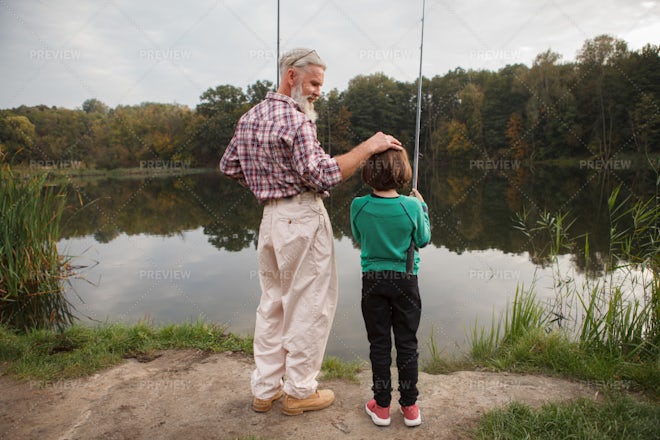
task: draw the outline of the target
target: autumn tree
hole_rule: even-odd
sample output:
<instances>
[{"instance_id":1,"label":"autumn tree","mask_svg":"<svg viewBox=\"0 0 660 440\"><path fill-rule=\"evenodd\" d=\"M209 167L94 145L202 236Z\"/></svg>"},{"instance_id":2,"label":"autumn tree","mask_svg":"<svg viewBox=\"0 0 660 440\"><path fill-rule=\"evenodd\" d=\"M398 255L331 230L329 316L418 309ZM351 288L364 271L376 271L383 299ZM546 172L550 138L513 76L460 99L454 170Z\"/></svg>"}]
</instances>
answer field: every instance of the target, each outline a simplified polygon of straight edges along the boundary
<instances>
[{"instance_id":1,"label":"autumn tree","mask_svg":"<svg viewBox=\"0 0 660 440\"><path fill-rule=\"evenodd\" d=\"M26 116L4 115L0 115L0 160L6 160L12 162L19 162L26 158L31 157L31 149L34 143L35 135L35 126Z\"/></svg>"},{"instance_id":2,"label":"autumn tree","mask_svg":"<svg viewBox=\"0 0 660 440\"><path fill-rule=\"evenodd\" d=\"M511 157L517 160L526 160L531 159L530 154L529 142L526 139L526 134L524 128L524 122L520 112L514 112L510 117L507 124L506 134L511 152Z\"/></svg>"},{"instance_id":3,"label":"autumn tree","mask_svg":"<svg viewBox=\"0 0 660 440\"><path fill-rule=\"evenodd\" d=\"M480 85L471 82L465 85L459 94L459 98L461 102L461 121L467 129L466 133L469 140L476 148L484 148L483 126L483 114L484 94Z\"/></svg>"}]
</instances>

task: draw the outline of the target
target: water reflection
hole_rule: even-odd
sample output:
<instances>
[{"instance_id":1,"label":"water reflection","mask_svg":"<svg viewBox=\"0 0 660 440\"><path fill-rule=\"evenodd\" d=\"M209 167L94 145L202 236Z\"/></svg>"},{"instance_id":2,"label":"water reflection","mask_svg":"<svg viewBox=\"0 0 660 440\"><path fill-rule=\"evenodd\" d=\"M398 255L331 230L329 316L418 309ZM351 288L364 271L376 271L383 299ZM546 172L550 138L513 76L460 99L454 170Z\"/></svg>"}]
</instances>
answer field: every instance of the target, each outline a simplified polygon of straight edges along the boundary
<instances>
[{"instance_id":1,"label":"water reflection","mask_svg":"<svg viewBox=\"0 0 660 440\"><path fill-rule=\"evenodd\" d=\"M71 196L59 250L76 257L79 264L99 262L82 273L86 279L72 280L72 287L84 302L77 305L80 315L100 321L134 321L147 317L158 323L190 321L199 317L228 324L233 332L251 334L260 293L257 275L256 243L261 207L246 190L214 173L154 179L85 181L74 183L78 193ZM507 174L473 172L462 167L448 165L420 172L420 187L428 203L433 232L432 244L423 250L420 280L424 315L419 335L425 341L432 330L443 349L450 351L463 344L477 317L480 323L489 324L493 311L501 311L519 284L538 279L537 288L541 295L552 295L551 273L543 267L546 237L526 237L512 227L515 214L523 209L530 211L571 211L575 220L575 234L589 231L592 270L607 259L609 222L605 202L612 187L623 179L628 189L640 196L652 190L644 185L652 182L648 174L633 172L611 179L574 169L536 169ZM368 349L359 308L360 277L359 254L351 237L348 211L352 198L368 191L356 177L336 188L326 203L333 223L340 282L340 301L327 352L347 358L367 357ZM562 255L560 265L579 274L586 270L583 253ZM86 206L80 209L78 194Z\"/></svg>"}]
</instances>

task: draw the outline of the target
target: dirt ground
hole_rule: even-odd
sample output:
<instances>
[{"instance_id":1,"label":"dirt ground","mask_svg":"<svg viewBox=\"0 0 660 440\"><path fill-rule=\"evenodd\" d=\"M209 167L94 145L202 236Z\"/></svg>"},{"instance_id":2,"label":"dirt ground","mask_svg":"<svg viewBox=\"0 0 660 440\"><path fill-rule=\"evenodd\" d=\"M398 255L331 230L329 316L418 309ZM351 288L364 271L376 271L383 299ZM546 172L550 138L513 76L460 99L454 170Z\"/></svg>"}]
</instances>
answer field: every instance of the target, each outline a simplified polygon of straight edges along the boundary
<instances>
[{"instance_id":1,"label":"dirt ground","mask_svg":"<svg viewBox=\"0 0 660 440\"><path fill-rule=\"evenodd\" d=\"M236 353L215 354L193 350L159 352L155 359L129 359L117 366L84 379L62 381L43 387L35 382L20 382L6 376L0 377L0 439L72 440L77 439L234 439L252 435L262 439L450 439L467 439L469 431L483 412L515 400L536 406L545 402L595 396L595 390L579 383L541 376L466 371L437 376L421 373L419 382L422 425L414 428L406 427L398 410L396 391L393 397L391 426L377 428L364 412L363 405L371 397L369 369L359 374L360 384L338 380L322 381L322 388L334 389L336 400L330 408L293 417L281 414L279 401L268 414L252 412L249 379L253 364L250 357Z\"/></svg>"}]
</instances>

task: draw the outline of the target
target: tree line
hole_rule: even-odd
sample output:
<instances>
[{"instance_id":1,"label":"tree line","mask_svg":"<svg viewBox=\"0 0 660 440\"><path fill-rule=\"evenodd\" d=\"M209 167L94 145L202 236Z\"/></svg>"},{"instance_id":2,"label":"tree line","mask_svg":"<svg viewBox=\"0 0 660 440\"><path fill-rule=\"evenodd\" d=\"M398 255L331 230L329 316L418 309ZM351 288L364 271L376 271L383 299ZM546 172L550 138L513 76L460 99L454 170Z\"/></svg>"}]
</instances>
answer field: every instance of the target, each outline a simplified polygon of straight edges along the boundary
<instances>
[{"instance_id":1,"label":"tree line","mask_svg":"<svg viewBox=\"0 0 660 440\"><path fill-rule=\"evenodd\" d=\"M531 66L512 64L496 71L455 69L444 74L423 79L421 153L429 160L457 158L461 159L538 161L565 158L591 158L605 162L622 156L660 153L660 46L649 44L637 51L629 50L626 42L606 34L585 41L574 62L561 63L561 55L549 50L538 55ZM257 81L245 89L225 84L205 91L194 109L179 104L149 103L111 108L96 98L86 100L78 110L40 105L0 110L0 157L15 164L32 164L55 167L128 168L144 164L158 166L215 167L232 135L238 118L274 88L270 81ZM391 133L411 147L414 141L417 83L402 82L380 73L355 76L344 91L334 89L324 94L316 103L318 136L323 146L332 154L344 152L379 130Z\"/></svg>"}]
</instances>

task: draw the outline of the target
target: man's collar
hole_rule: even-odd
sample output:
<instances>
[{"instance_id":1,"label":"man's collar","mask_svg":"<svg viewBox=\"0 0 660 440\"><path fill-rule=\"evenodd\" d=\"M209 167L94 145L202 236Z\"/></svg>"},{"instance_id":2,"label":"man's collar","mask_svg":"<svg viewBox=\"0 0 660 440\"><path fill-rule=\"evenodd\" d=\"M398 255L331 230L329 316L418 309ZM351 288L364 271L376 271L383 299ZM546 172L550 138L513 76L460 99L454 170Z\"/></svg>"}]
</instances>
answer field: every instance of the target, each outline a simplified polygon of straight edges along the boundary
<instances>
[{"instance_id":1,"label":"man's collar","mask_svg":"<svg viewBox=\"0 0 660 440\"><path fill-rule=\"evenodd\" d=\"M269 91L268 93L267 91L266 99L271 99L286 102L292 105L298 110L302 112L302 110L300 106L294 99L289 96L275 92Z\"/></svg>"}]
</instances>

